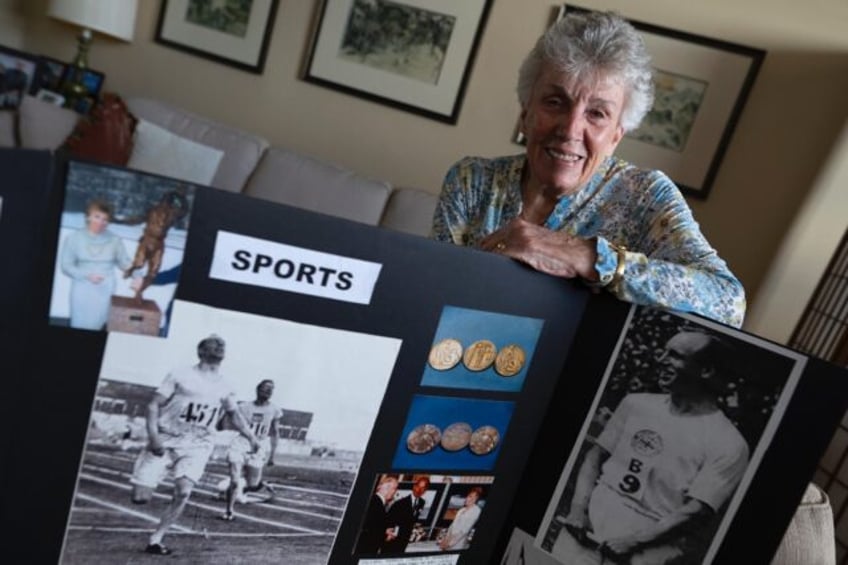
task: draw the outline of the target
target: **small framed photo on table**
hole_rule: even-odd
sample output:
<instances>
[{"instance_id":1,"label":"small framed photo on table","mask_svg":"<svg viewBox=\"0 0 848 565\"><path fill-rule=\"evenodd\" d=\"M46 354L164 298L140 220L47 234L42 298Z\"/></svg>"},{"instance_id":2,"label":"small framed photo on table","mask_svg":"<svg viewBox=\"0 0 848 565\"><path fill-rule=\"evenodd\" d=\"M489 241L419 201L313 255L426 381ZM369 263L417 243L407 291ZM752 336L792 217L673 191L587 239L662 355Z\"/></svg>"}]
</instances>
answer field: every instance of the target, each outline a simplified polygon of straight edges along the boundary
<instances>
[{"instance_id":1,"label":"small framed photo on table","mask_svg":"<svg viewBox=\"0 0 848 565\"><path fill-rule=\"evenodd\" d=\"M0 109L13 109L18 107L24 95L29 93L36 81L39 62L39 57L0 45Z\"/></svg>"},{"instance_id":2,"label":"small framed photo on table","mask_svg":"<svg viewBox=\"0 0 848 565\"><path fill-rule=\"evenodd\" d=\"M33 83L30 93L39 98L62 106L67 100L63 93L64 84L70 79L69 73L75 72L75 68L71 65L62 61L46 56L40 56L36 79ZM78 98L70 103L70 107L78 113L87 114L96 103L100 96L105 80L105 73L85 67L82 71L79 81L86 90L86 95Z\"/></svg>"}]
</instances>

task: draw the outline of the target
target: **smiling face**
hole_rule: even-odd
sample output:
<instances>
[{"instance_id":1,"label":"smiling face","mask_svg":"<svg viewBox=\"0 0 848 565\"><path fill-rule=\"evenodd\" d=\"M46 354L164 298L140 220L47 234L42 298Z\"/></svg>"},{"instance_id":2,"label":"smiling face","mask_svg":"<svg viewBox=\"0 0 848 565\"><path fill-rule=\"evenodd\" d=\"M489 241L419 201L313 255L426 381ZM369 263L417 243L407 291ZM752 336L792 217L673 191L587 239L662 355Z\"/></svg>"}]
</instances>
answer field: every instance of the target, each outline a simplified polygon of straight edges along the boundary
<instances>
[{"instance_id":1,"label":"smiling face","mask_svg":"<svg viewBox=\"0 0 848 565\"><path fill-rule=\"evenodd\" d=\"M596 80L576 80L548 64L544 64L531 92L529 100L521 114L522 130L527 139L528 181L530 189L541 189L544 193L557 197L575 194L595 172L606 157L611 155L625 132L619 123L625 99L625 89L621 83L600 77Z\"/></svg>"},{"instance_id":2,"label":"smiling face","mask_svg":"<svg viewBox=\"0 0 848 565\"><path fill-rule=\"evenodd\" d=\"M700 379L709 377L711 373L696 357L699 352L709 345L709 337L703 334L683 332L676 335L667 342L665 353L658 359L662 366L658 380L659 384L664 387L675 385L681 387L695 383Z\"/></svg>"}]
</instances>

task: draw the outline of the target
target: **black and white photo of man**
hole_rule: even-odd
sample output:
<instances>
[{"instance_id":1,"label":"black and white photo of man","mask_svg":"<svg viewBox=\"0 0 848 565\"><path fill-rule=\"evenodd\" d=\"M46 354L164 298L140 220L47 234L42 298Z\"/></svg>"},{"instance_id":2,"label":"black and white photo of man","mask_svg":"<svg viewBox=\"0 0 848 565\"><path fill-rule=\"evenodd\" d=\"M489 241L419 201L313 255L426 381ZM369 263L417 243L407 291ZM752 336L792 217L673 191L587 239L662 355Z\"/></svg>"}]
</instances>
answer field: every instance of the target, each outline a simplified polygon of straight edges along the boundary
<instances>
[{"instance_id":1,"label":"black and white photo of man","mask_svg":"<svg viewBox=\"0 0 848 565\"><path fill-rule=\"evenodd\" d=\"M752 465L753 455L781 396L793 363L717 331L720 327L705 326L648 308L635 314L610 368L597 404L585 427L586 438L572 455L558 487L554 512L540 532L540 547L561 563L595 565L603 562L662 565L702 563L732 499ZM752 371L754 357L770 358L776 370Z\"/></svg>"}]
</instances>

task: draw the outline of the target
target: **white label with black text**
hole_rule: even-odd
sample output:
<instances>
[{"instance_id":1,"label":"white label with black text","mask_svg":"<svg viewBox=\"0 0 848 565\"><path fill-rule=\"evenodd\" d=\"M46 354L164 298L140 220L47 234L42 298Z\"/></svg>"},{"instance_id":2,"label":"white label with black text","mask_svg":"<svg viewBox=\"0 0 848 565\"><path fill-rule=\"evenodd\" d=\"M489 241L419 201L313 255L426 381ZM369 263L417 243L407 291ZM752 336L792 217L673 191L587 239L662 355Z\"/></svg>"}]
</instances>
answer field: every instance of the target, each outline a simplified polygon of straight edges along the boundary
<instances>
[{"instance_id":1,"label":"white label with black text","mask_svg":"<svg viewBox=\"0 0 848 565\"><path fill-rule=\"evenodd\" d=\"M276 289L361 304L369 304L382 267L380 264L288 245L224 231L218 231L209 276L215 279Z\"/></svg>"}]
</instances>

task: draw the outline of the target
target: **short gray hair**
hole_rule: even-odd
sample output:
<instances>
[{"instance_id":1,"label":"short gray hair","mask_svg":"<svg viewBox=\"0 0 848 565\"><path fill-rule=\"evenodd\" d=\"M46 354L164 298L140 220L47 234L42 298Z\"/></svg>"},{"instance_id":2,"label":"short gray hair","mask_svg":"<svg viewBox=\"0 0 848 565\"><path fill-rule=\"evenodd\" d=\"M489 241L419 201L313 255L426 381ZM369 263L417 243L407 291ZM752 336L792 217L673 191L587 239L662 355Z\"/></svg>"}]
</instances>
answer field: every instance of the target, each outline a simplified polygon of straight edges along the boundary
<instances>
[{"instance_id":1,"label":"short gray hair","mask_svg":"<svg viewBox=\"0 0 848 565\"><path fill-rule=\"evenodd\" d=\"M650 59L641 36L630 23L614 12L585 12L569 13L554 24L540 37L520 67L517 89L519 100L524 109L529 102L532 90L546 63L579 80L599 75L621 81L625 88L625 99L620 122L625 132L635 129L652 106L654 97L653 72Z\"/></svg>"}]
</instances>

